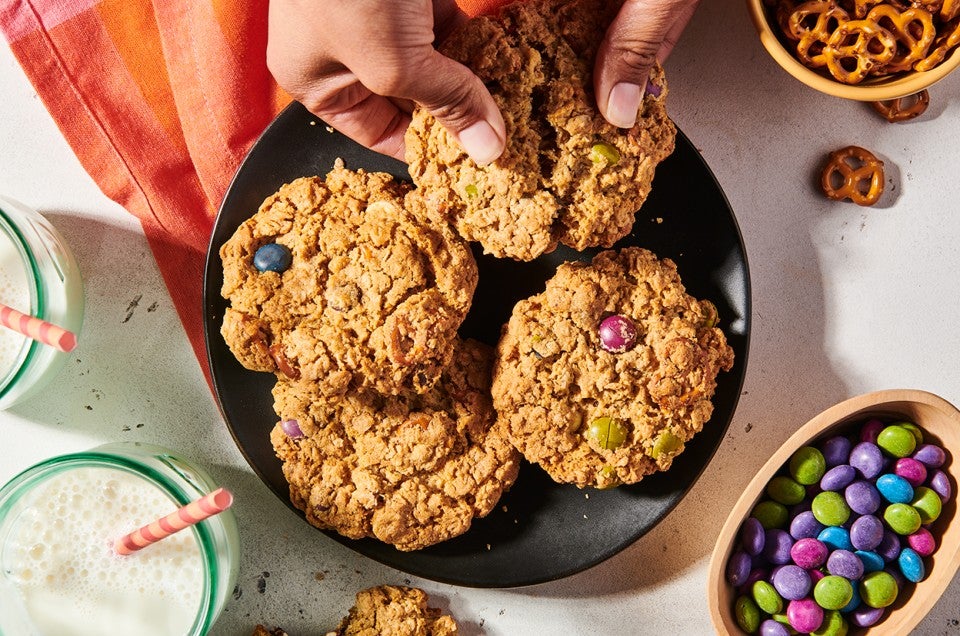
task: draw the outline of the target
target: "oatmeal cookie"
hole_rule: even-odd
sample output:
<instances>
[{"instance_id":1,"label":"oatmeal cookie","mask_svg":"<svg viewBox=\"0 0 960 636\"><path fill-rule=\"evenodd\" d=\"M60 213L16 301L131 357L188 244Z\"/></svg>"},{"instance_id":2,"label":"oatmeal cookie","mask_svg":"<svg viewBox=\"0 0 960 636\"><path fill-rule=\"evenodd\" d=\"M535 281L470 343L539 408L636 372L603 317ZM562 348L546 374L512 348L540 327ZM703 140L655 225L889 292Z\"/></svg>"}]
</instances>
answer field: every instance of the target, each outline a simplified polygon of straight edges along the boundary
<instances>
[{"instance_id":1,"label":"oatmeal cookie","mask_svg":"<svg viewBox=\"0 0 960 636\"><path fill-rule=\"evenodd\" d=\"M349 615L342 620L333 636L456 636L459 628L452 616L442 614L442 609L428 607L429 597L422 589L404 586L382 585L359 591L356 596L356 603L349 611Z\"/></svg>"},{"instance_id":2,"label":"oatmeal cookie","mask_svg":"<svg viewBox=\"0 0 960 636\"><path fill-rule=\"evenodd\" d=\"M286 632L281 628L269 629L261 624L256 625L252 636L288 636Z\"/></svg>"},{"instance_id":3,"label":"oatmeal cookie","mask_svg":"<svg viewBox=\"0 0 960 636\"><path fill-rule=\"evenodd\" d=\"M221 331L234 356L248 369L275 373L282 378L314 383L323 395L339 395L351 387L368 387L387 394L430 389L448 362L458 327L468 311L477 280L477 266L467 244L444 224L427 225L408 209L404 199L412 188L387 174L347 170L340 162L324 179L315 177L296 179L265 200L257 213L242 224L220 250L224 271L222 294L229 301ZM288 261L272 269L254 266L262 247L287 255ZM414 196L410 206L422 205Z\"/></svg>"},{"instance_id":4,"label":"oatmeal cookie","mask_svg":"<svg viewBox=\"0 0 960 636\"><path fill-rule=\"evenodd\" d=\"M658 470L666 470L688 441L708 422L713 410L712 400L718 372L732 369L733 351L717 324L717 309L708 301L696 299L687 294L673 262L640 248L601 251L590 263L573 262L561 265L542 293L517 303L498 345L492 393L499 420L507 425L510 439L529 461L540 464L555 481L603 488L637 481Z\"/></svg>"},{"instance_id":5,"label":"oatmeal cookie","mask_svg":"<svg viewBox=\"0 0 960 636\"><path fill-rule=\"evenodd\" d=\"M291 501L313 525L351 538L374 537L405 551L419 549L462 534L470 527L473 518L487 515L516 478L520 456L507 440L501 424L497 424L490 397L492 348L468 339L453 346L453 358L439 382L428 393L382 396L373 392L350 392L332 399L319 395L313 384L280 378L274 389L274 407L280 419L270 437L290 487Z\"/></svg>"},{"instance_id":6,"label":"oatmeal cookie","mask_svg":"<svg viewBox=\"0 0 960 636\"><path fill-rule=\"evenodd\" d=\"M649 87L640 106L636 126L626 131L607 123L596 108L592 75L595 53L620 3L600 0L531 0L506 6L496 15L473 18L442 43L440 51L471 68L484 82L502 112L506 126L506 148L502 156L488 166L479 166L462 151L453 136L427 111L417 107L406 135L406 157L411 177L433 210L451 222L465 239L479 241L487 254L527 261L554 249L559 242L579 250L592 246L609 247L632 230L634 218L650 191L656 165L674 151L675 128L665 112L666 82L659 64L651 71Z\"/></svg>"}]
</instances>

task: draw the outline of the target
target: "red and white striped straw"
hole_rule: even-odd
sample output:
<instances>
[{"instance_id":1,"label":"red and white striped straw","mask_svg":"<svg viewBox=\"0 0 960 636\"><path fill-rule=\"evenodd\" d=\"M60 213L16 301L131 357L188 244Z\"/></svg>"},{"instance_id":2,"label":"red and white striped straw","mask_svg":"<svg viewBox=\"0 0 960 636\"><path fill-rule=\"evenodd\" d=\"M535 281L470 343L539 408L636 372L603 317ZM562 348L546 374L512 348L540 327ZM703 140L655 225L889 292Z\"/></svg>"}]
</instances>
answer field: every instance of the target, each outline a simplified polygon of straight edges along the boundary
<instances>
[{"instance_id":1,"label":"red and white striped straw","mask_svg":"<svg viewBox=\"0 0 960 636\"><path fill-rule=\"evenodd\" d=\"M183 529L200 522L229 508L233 502L233 496L227 489L219 488L210 493L182 507L176 511L166 516L122 537L115 542L114 549L119 555L128 555L147 546L157 542Z\"/></svg>"},{"instance_id":2,"label":"red and white striped straw","mask_svg":"<svg viewBox=\"0 0 960 636\"><path fill-rule=\"evenodd\" d=\"M53 347L64 352L70 352L76 347L77 339L76 334L36 317L24 314L6 305L0 304L0 324L13 330L27 337Z\"/></svg>"}]
</instances>

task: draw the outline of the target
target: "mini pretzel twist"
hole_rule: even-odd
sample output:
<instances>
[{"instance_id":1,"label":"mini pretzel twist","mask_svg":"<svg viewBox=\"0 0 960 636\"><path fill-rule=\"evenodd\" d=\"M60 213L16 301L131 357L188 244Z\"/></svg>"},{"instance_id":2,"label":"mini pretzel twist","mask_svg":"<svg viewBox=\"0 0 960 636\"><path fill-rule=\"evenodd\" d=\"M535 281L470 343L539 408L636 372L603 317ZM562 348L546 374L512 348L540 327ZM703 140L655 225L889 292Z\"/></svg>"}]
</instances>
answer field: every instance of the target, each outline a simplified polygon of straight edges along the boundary
<instances>
[{"instance_id":1,"label":"mini pretzel twist","mask_svg":"<svg viewBox=\"0 0 960 636\"><path fill-rule=\"evenodd\" d=\"M960 0L944 0L942 7L941 7L939 16L942 21L948 22L960 16Z\"/></svg>"},{"instance_id":2,"label":"mini pretzel twist","mask_svg":"<svg viewBox=\"0 0 960 636\"><path fill-rule=\"evenodd\" d=\"M835 79L848 84L857 84L863 81L871 72L881 68L893 59L897 52L897 40L890 32L873 21L865 20L853 20L840 24L830 37L823 51L828 69Z\"/></svg>"},{"instance_id":3,"label":"mini pretzel twist","mask_svg":"<svg viewBox=\"0 0 960 636\"><path fill-rule=\"evenodd\" d=\"M896 55L884 66L884 72L899 72L909 70L927 55L936 35L936 30L931 13L925 9L910 8L901 12L889 5L881 4L871 9L866 19L873 21L893 34L898 44Z\"/></svg>"},{"instance_id":4,"label":"mini pretzel twist","mask_svg":"<svg viewBox=\"0 0 960 636\"><path fill-rule=\"evenodd\" d=\"M929 104L929 92L925 89L912 95L898 98L892 100L876 101L871 103L873 109L891 123L906 121L919 116L926 110Z\"/></svg>"},{"instance_id":5,"label":"mini pretzel twist","mask_svg":"<svg viewBox=\"0 0 960 636\"><path fill-rule=\"evenodd\" d=\"M832 34L840 24L849 21L849 14L832 0L810 0L797 6L788 18L787 27L790 37L797 41L796 49L798 56L803 63L812 68L820 68L826 66L827 62L823 54L823 50Z\"/></svg>"},{"instance_id":6,"label":"mini pretzel twist","mask_svg":"<svg viewBox=\"0 0 960 636\"><path fill-rule=\"evenodd\" d=\"M942 62L950 51L956 48L960 45L960 18L956 18L945 26L936 38L930 51L925 58L917 62L914 66L915 70L920 71L926 71L931 70Z\"/></svg>"},{"instance_id":7,"label":"mini pretzel twist","mask_svg":"<svg viewBox=\"0 0 960 636\"><path fill-rule=\"evenodd\" d=\"M878 201L883 191L884 181L883 162L866 149L858 146L849 146L830 153L821 176L821 186L825 195L832 200L841 200L848 199L861 206L870 206Z\"/></svg>"}]
</instances>

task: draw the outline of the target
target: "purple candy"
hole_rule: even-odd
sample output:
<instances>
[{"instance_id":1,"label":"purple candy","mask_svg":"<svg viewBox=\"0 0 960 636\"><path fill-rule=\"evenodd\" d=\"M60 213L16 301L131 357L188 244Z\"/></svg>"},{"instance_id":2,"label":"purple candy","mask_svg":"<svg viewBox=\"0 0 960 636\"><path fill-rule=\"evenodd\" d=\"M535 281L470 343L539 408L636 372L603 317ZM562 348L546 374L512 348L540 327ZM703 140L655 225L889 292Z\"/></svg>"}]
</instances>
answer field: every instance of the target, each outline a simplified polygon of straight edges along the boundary
<instances>
[{"instance_id":1,"label":"purple candy","mask_svg":"<svg viewBox=\"0 0 960 636\"><path fill-rule=\"evenodd\" d=\"M824 616L823 609L811 598L803 598L805 599L791 601L788 605L786 612L789 623L793 628L799 632L808 633L812 632L819 628L823 621Z\"/></svg>"},{"instance_id":2,"label":"purple candy","mask_svg":"<svg viewBox=\"0 0 960 636\"><path fill-rule=\"evenodd\" d=\"M850 529L850 537L853 547L859 550L872 550L881 544L884 536L884 526L882 521L877 517L873 515L863 515L855 520Z\"/></svg>"},{"instance_id":3,"label":"purple candy","mask_svg":"<svg viewBox=\"0 0 960 636\"><path fill-rule=\"evenodd\" d=\"M884 464L884 458L880 448L875 443L869 442L862 442L853 447L850 454L849 464L858 470L863 477L867 479L872 479L877 476L882 472Z\"/></svg>"},{"instance_id":4,"label":"purple candy","mask_svg":"<svg viewBox=\"0 0 960 636\"><path fill-rule=\"evenodd\" d=\"M915 451L912 457L931 468L939 468L946 460L946 455L943 449L933 444L921 444Z\"/></svg>"},{"instance_id":5,"label":"purple candy","mask_svg":"<svg viewBox=\"0 0 960 636\"><path fill-rule=\"evenodd\" d=\"M740 585L737 589L738 594L751 594L751 587L756 581L768 579L768 571L764 568L760 567L756 567L751 570L749 575L742 585Z\"/></svg>"},{"instance_id":6,"label":"purple candy","mask_svg":"<svg viewBox=\"0 0 960 636\"><path fill-rule=\"evenodd\" d=\"M760 521L754 517L749 517L744 523L741 528L740 535L741 544L745 552L751 555L757 555L761 553L763 549L765 541L765 531Z\"/></svg>"},{"instance_id":7,"label":"purple candy","mask_svg":"<svg viewBox=\"0 0 960 636\"><path fill-rule=\"evenodd\" d=\"M730 557L728 561L726 574L728 582L735 587L742 585L750 574L751 570L751 560L749 555L742 551L736 551Z\"/></svg>"},{"instance_id":8,"label":"purple candy","mask_svg":"<svg viewBox=\"0 0 960 636\"><path fill-rule=\"evenodd\" d=\"M769 564L782 565L790 562L790 551L793 544L793 540L789 533L781 529L774 528L766 531L765 535L765 545L762 554Z\"/></svg>"},{"instance_id":9,"label":"purple candy","mask_svg":"<svg viewBox=\"0 0 960 636\"><path fill-rule=\"evenodd\" d=\"M821 447L821 451L826 462L826 466L830 468L847 462L852 445L851 441L847 437L835 436L825 441Z\"/></svg>"},{"instance_id":10,"label":"purple candy","mask_svg":"<svg viewBox=\"0 0 960 636\"><path fill-rule=\"evenodd\" d=\"M820 482L820 487L826 491L841 491L853 482L857 475L856 469L848 464L842 464L832 467L825 473Z\"/></svg>"},{"instance_id":11,"label":"purple candy","mask_svg":"<svg viewBox=\"0 0 960 636\"><path fill-rule=\"evenodd\" d=\"M867 515L872 514L879 509L881 502L881 497L879 492L876 487L868 481L860 480L852 483L845 489L844 494L845 499L851 510L861 515Z\"/></svg>"},{"instance_id":12,"label":"purple candy","mask_svg":"<svg viewBox=\"0 0 960 636\"><path fill-rule=\"evenodd\" d=\"M803 599L810 591L812 587L812 582L809 573L801 567L790 563L779 568L772 578L772 583L777 592L784 598L791 601Z\"/></svg>"},{"instance_id":13,"label":"purple candy","mask_svg":"<svg viewBox=\"0 0 960 636\"><path fill-rule=\"evenodd\" d=\"M848 614L848 618L852 624L858 627L869 627L877 623L883 616L885 611L884 608L873 608L865 604L861 604L860 606Z\"/></svg>"},{"instance_id":14,"label":"purple candy","mask_svg":"<svg viewBox=\"0 0 960 636\"><path fill-rule=\"evenodd\" d=\"M875 550L886 562L894 561L899 555L901 548L900 538L896 533L889 529L885 529L882 540Z\"/></svg>"},{"instance_id":15,"label":"purple candy","mask_svg":"<svg viewBox=\"0 0 960 636\"><path fill-rule=\"evenodd\" d=\"M914 487L922 486L927 478L927 470L924 464L915 459L906 457L896 460L893 467L893 472L907 481Z\"/></svg>"},{"instance_id":16,"label":"purple candy","mask_svg":"<svg viewBox=\"0 0 960 636\"><path fill-rule=\"evenodd\" d=\"M813 569L821 567L826 561L829 554L829 550L825 544L817 539L813 538L801 538L795 542L791 549L791 557L794 563L798 566L805 569Z\"/></svg>"},{"instance_id":17,"label":"purple candy","mask_svg":"<svg viewBox=\"0 0 960 636\"><path fill-rule=\"evenodd\" d=\"M894 579L896 583L899 591L905 589L907 581L903 575L900 571L898 567L889 566L883 570L891 575Z\"/></svg>"},{"instance_id":18,"label":"purple candy","mask_svg":"<svg viewBox=\"0 0 960 636\"><path fill-rule=\"evenodd\" d=\"M830 574L843 577L851 581L857 581L864 575L864 566L861 560L852 552L840 549L832 552L827 561L827 569Z\"/></svg>"},{"instance_id":19,"label":"purple candy","mask_svg":"<svg viewBox=\"0 0 960 636\"><path fill-rule=\"evenodd\" d=\"M914 533L906 537L907 544L918 554L922 557L930 556L936 549L936 540L927 528L921 527Z\"/></svg>"},{"instance_id":20,"label":"purple candy","mask_svg":"<svg viewBox=\"0 0 960 636\"><path fill-rule=\"evenodd\" d=\"M789 528L790 534L794 539L809 538L814 538L826 527L817 520L811 511L807 510L796 515L791 522Z\"/></svg>"},{"instance_id":21,"label":"purple candy","mask_svg":"<svg viewBox=\"0 0 960 636\"><path fill-rule=\"evenodd\" d=\"M941 470L934 471L929 480L929 487L937 493L943 502L948 501L952 495L952 487L948 475Z\"/></svg>"},{"instance_id":22,"label":"purple candy","mask_svg":"<svg viewBox=\"0 0 960 636\"><path fill-rule=\"evenodd\" d=\"M761 636L790 636L791 632L787 626L772 619L768 619L763 621L760 625L758 633Z\"/></svg>"},{"instance_id":23,"label":"purple candy","mask_svg":"<svg viewBox=\"0 0 960 636\"><path fill-rule=\"evenodd\" d=\"M861 427L859 438L861 442L865 442L876 443L879 434L887 425L877 419L870 419Z\"/></svg>"}]
</instances>

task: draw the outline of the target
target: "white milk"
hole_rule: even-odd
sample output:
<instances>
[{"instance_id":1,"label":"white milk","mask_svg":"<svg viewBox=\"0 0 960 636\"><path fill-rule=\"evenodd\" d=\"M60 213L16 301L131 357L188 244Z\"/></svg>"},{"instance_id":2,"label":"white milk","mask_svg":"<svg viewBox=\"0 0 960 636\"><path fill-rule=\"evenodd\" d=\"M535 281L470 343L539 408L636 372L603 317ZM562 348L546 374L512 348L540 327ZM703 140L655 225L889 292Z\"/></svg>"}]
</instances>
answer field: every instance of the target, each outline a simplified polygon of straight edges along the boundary
<instances>
[{"instance_id":1,"label":"white milk","mask_svg":"<svg viewBox=\"0 0 960 636\"><path fill-rule=\"evenodd\" d=\"M163 491L138 476L113 468L83 467L68 470L50 478L23 497L27 508L17 521L3 549L3 574L18 590L38 634L65 635L133 634L144 636L158 634L181 635L189 633L200 607L204 580L202 556L192 530L188 528L126 557L113 552L113 540L175 510L177 506Z\"/></svg>"},{"instance_id":2,"label":"white milk","mask_svg":"<svg viewBox=\"0 0 960 636\"><path fill-rule=\"evenodd\" d=\"M9 236L0 230L0 302L24 313L30 314L30 294L29 281L21 255ZM15 364L27 338L10 329L0 326L0 378L4 377Z\"/></svg>"}]
</instances>

